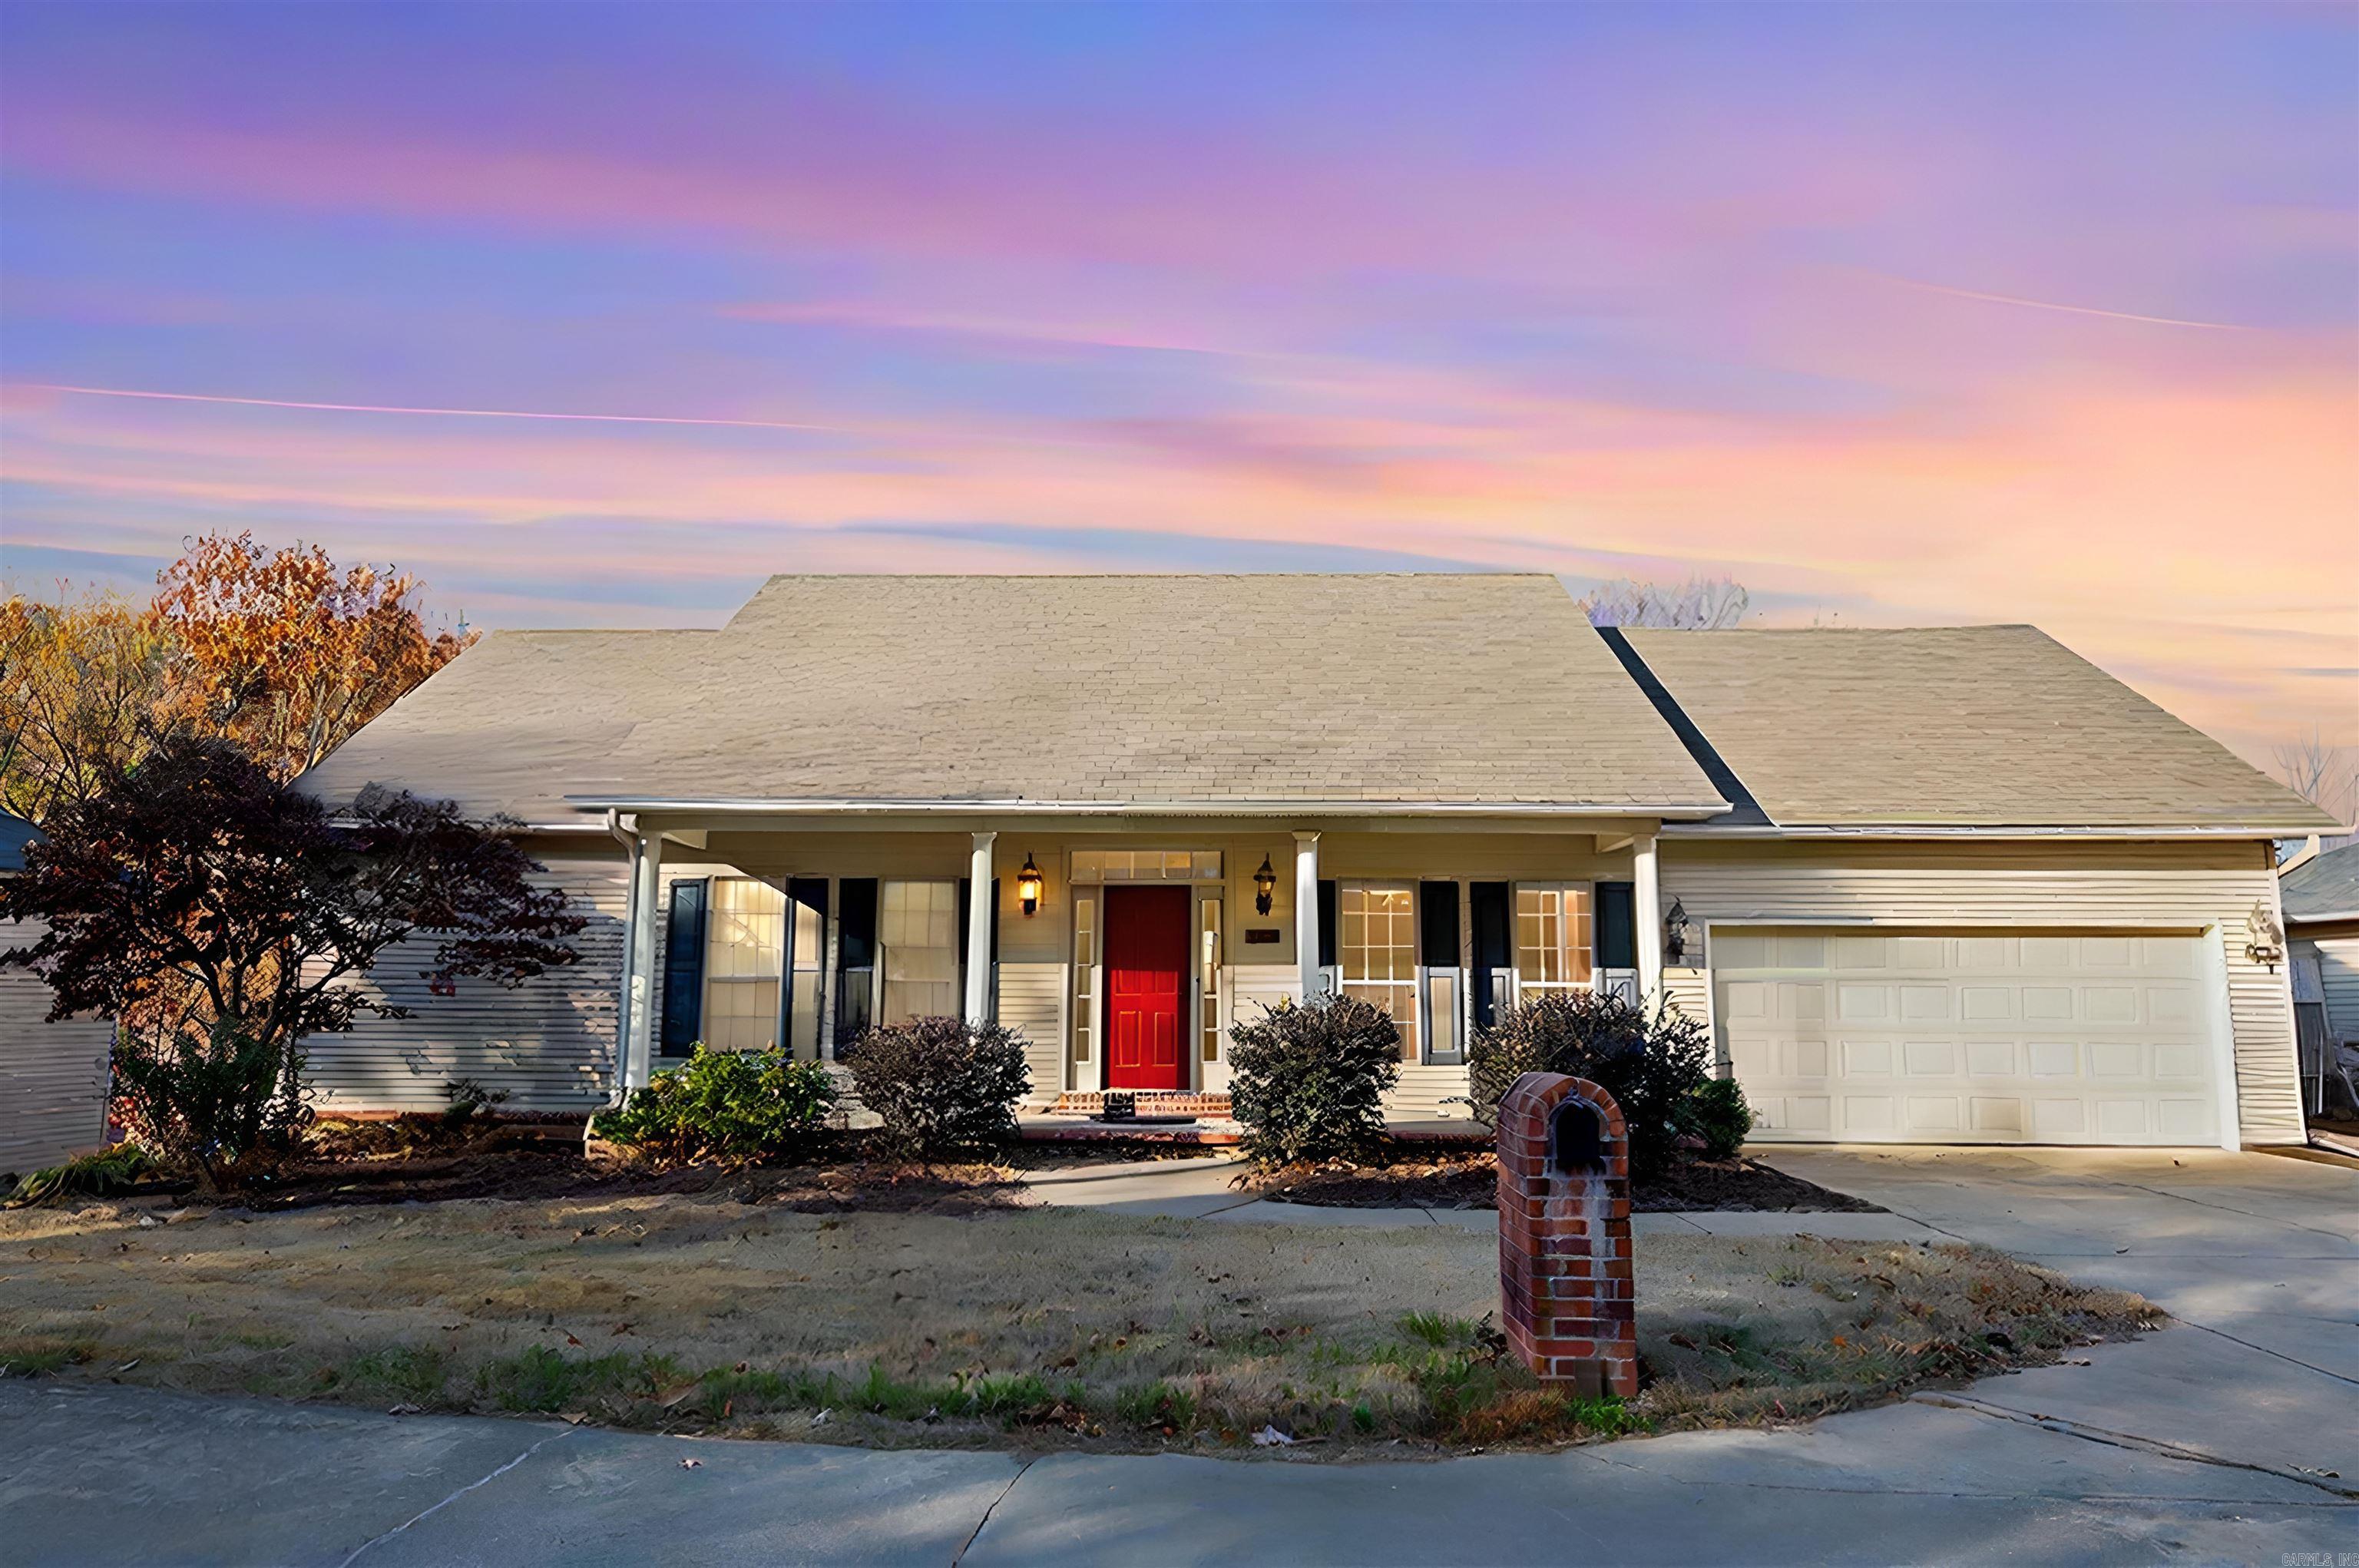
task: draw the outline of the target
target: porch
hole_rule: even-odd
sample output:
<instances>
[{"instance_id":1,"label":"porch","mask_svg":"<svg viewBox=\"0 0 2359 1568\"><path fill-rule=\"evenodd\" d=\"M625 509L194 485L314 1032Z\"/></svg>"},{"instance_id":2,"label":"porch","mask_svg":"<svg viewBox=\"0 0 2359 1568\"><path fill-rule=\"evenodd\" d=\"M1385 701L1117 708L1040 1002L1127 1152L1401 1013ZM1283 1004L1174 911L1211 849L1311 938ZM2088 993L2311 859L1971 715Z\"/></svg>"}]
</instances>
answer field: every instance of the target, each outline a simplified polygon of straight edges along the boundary
<instances>
[{"instance_id":1,"label":"porch","mask_svg":"<svg viewBox=\"0 0 2359 1568\"><path fill-rule=\"evenodd\" d=\"M1108 1092L1161 1098L1207 1141L1224 1137L1230 1027L1284 999L1338 990L1386 1006L1402 1029L1402 1074L1387 1110L1403 1123L1465 1121L1465 1048L1474 1028L1533 990L1608 985L1636 996L1659 987L1659 954L1637 934L1658 929L1654 820L1508 816L1278 820L991 817L943 811L864 811L817 822L809 814L609 809L609 826L631 856L621 992L621 1060L631 1085L695 1046L750 1050L783 1043L802 1060L837 1061L869 1024L937 1013L1003 1024L1026 1042L1038 1137L1085 1136Z\"/></svg>"}]
</instances>

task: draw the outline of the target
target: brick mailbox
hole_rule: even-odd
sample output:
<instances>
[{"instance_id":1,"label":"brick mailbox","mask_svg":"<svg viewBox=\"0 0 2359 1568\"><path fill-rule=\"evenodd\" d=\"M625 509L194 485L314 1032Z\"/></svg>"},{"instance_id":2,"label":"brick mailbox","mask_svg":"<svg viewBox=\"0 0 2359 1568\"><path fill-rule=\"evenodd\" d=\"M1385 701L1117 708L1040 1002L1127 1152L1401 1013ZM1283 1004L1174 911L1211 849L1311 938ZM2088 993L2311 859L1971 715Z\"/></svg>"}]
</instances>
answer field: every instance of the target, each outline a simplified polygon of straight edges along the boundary
<instances>
[{"instance_id":1,"label":"brick mailbox","mask_svg":"<svg viewBox=\"0 0 2359 1568\"><path fill-rule=\"evenodd\" d=\"M1543 1381L1568 1386L1582 1398L1637 1393L1625 1129L1622 1114L1611 1095L1593 1083L1556 1073L1530 1073L1519 1078L1501 1101L1497 1122L1497 1197L1503 1326L1510 1347Z\"/></svg>"}]
</instances>

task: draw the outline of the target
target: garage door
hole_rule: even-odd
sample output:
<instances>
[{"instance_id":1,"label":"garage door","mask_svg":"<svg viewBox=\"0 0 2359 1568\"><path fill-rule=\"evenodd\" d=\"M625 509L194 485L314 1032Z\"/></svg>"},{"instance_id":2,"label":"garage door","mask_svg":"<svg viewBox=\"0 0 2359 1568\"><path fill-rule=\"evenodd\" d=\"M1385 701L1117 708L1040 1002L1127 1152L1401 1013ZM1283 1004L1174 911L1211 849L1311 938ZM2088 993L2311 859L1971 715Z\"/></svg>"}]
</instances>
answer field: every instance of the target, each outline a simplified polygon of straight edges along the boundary
<instances>
[{"instance_id":1,"label":"garage door","mask_svg":"<svg viewBox=\"0 0 2359 1568\"><path fill-rule=\"evenodd\" d=\"M1735 1073L1758 1117L1757 1138L1795 1141L2210 1145L2219 1138L2218 1056L2200 937L2067 931L2029 934L1979 931L1883 933L1805 928L1713 928L1711 943L1716 1023Z\"/></svg>"}]
</instances>

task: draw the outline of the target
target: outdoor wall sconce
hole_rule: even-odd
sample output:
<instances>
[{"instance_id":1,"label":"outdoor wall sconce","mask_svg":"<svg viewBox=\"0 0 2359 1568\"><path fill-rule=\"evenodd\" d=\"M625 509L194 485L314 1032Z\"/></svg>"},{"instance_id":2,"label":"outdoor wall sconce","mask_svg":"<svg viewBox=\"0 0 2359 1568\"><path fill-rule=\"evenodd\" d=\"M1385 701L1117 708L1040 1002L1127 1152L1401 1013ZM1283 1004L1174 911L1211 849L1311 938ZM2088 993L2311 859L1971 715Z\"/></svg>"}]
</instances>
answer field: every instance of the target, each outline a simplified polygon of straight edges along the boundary
<instances>
[{"instance_id":1,"label":"outdoor wall sconce","mask_svg":"<svg viewBox=\"0 0 2359 1568\"><path fill-rule=\"evenodd\" d=\"M1016 884L1016 889L1022 914L1028 918L1037 915L1042 896L1043 877L1031 854L1027 853L1027 859L1019 872Z\"/></svg>"},{"instance_id":2,"label":"outdoor wall sconce","mask_svg":"<svg viewBox=\"0 0 2359 1568\"><path fill-rule=\"evenodd\" d=\"M1277 880L1277 875L1266 854L1254 875L1256 913L1265 917L1270 913Z\"/></svg>"},{"instance_id":3,"label":"outdoor wall sconce","mask_svg":"<svg viewBox=\"0 0 2359 1568\"><path fill-rule=\"evenodd\" d=\"M1682 961L1686 947L1689 919L1680 901L1676 897L1665 918L1665 952L1667 962L1676 964Z\"/></svg>"},{"instance_id":4,"label":"outdoor wall sconce","mask_svg":"<svg viewBox=\"0 0 2359 1568\"><path fill-rule=\"evenodd\" d=\"M2273 913L2264 901L2256 899L2247 918L2248 939L2245 951L2250 962L2266 965L2273 975L2278 964L2284 961L2283 933Z\"/></svg>"}]
</instances>

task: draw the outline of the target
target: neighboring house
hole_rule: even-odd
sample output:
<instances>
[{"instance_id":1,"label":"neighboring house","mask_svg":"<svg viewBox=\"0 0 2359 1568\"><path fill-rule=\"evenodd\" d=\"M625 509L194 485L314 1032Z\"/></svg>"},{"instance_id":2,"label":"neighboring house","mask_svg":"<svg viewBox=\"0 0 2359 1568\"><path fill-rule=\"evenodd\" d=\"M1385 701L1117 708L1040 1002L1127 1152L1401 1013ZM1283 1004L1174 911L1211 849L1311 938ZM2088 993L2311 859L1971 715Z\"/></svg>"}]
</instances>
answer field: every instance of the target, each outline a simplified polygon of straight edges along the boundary
<instances>
[{"instance_id":1,"label":"neighboring house","mask_svg":"<svg viewBox=\"0 0 2359 1568\"><path fill-rule=\"evenodd\" d=\"M2323 815L2034 629L1599 633L1548 576L775 577L719 631L498 633L411 692L309 777L332 800L375 780L513 817L550 875L596 911L579 964L510 994L474 983L433 999L409 963L383 964L375 980L418 1012L310 1042L323 1105L427 1107L460 1075L509 1090L516 1108L585 1108L696 1041L832 1057L866 1022L931 1012L995 1017L1027 1040L1037 1097L1084 1104L1106 1088L1220 1092L1228 1083L1226 1026L1266 1002L1332 986L1389 1005L1403 1029L1397 1117L1463 1116L1469 1033L1518 996L1603 984L1658 994L1707 1018L1772 1139L2208 1145L2301 1138L2288 980L2247 951L2276 906L2271 839L2323 826Z\"/></svg>"},{"instance_id":2,"label":"neighboring house","mask_svg":"<svg viewBox=\"0 0 2359 1568\"><path fill-rule=\"evenodd\" d=\"M2289 860L2279 875L2280 894L2303 1046L2305 1086L2310 1109L2359 1110L2359 844L2305 854Z\"/></svg>"},{"instance_id":3,"label":"neighboring house","mask_svg":"<svg viewBox=\"0 0 2359 1568\"><path fill-rule=\"evenodd\" d=\"M46 984L27 968L0 966L0 1175L23 1176L104 1140L112 1026L102 1020L78 1018L54 1023L46 1020L54 997ZM37 828L21 818L0 811L0 877L23 871L25 846L38 835ZM20 948L38 941L46 929L36 922L0 922L0 949Z\"/></svg>"}]
</instances>

